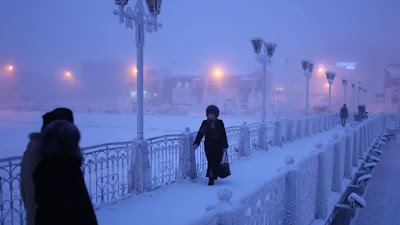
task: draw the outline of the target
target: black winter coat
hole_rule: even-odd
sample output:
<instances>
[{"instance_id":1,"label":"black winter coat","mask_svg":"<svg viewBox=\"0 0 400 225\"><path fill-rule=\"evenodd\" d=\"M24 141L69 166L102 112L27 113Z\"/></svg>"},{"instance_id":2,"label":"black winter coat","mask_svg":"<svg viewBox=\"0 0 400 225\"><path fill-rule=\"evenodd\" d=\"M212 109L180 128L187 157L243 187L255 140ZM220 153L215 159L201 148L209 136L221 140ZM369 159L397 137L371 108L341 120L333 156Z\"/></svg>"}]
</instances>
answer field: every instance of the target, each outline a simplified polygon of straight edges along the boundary
<instances>
[{"instance_id":1,"label":"black winter coat","mask_svg":"<svg viewBox=\"0 0 400 225\"><path fill-rule=\"evenodd\" d=\"M217 119L214 123L216 128L211 128L210 121L206 120L203 121L193 144L200 145L202 139L205 135L205 153L207 158L208 164L207 177L210 170L212 170L216 174L222 160L223 153L223 149L227 148L229 147L225 128L224 124L222 120Z\"/></svg>"},{"instance_id":2,"label":"black winter coat","mask_svg":"<svg viewBox=\"0 0 400 225\"><path fill-rule=\"evenodd\" d=\"M340 111L340 117L343 118L348 118L348 109L344 107L342 107Z\"/></svg>"},{"instance_id":3,"label":"black winter coat","mask_svg":"<svg viewBox=\"0 0 400 225\"><path fill-rule=\"evenodd\" d=\"M84 181L84 177L81 169L82 157L78 145L80 138L79 132L73 124L65 121L55 121L47 126L43 132L43 138L41 150L43 155L43 159L37 166L33 174L33 179L35 190L35 199L37 206L35 224L42 225L97 225L95 213Z\"/></svg>"},{"instance_id":4,"label":"black winter coat","mask_svg":"<svg viewBox=\"0 0 400 225\"><path fill-rule=\"evenodd\" d=\"M35 185L35 199L38 205L38 208L36 212L36 224L45 225L96 225L97 223L93 207L88 193L85 184L81 168L81 164L80 160L74 158L64 159L50 157L46 157L37 167L34 173L33 177Z\"/></svg>"}]
</instances>

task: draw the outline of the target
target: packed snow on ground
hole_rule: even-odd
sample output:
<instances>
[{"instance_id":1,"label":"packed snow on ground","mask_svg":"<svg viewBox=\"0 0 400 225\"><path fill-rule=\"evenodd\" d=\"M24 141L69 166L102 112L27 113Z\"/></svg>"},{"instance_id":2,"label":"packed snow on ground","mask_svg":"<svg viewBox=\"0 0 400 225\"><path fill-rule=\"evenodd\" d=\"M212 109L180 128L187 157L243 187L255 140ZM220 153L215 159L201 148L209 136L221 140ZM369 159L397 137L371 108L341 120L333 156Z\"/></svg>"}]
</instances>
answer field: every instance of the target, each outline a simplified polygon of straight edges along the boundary
<instances>
[{"instance_id":1,"label":"packed snow on ground","mask_svg":"<svg viewBox=\"0 0 400 225\"><path fill-rule=\"evenodd\" d=\"M84 113L75 113L75 122L80 130L82 135L81 146L84 147L112 142L128 141L133 139L136 135L136 114L106 114L98 113L94 114ZM42 116L45 112L30 112L10 111L0 110L0 158L15 156L21 156L26 147L29 133L39 131L42 123ZM183 132L187 126L193 131L197 131L201 123L205 116L145 116L144 120L145 132L144 130L145 138L149 138L169 134L178 134ZM226 127L240 125L244 122L251 123L259 121L258 118L223 116L222 117Z\"/></svg>"},{"instance_id":2,"label":"packed snow on ground","mask_svg":"<svg viewBox=\"0 0 400 225\"><path fill-rule=\"evenodd\" d=\"M111 225L116 224L121 225L136 224L147 225L170 224L179 225L188 224L200 218L206 212L206 208L211 207L219 202L217 196L219 191L225 188L233 192L232 202L234 203L239 201L250 193L256 188L268 181L283 174L290 168L299 164L309 155L314 152L316 143L320 142L324 145L328 143L332 138L333 134L343 135L344 131L342 127L335 127L329 131L296 141L292 143L285 144L282 148L274 147L267 152L261 151L254 154L251 157L234 162L231 166L232 175L226 179L218 179L215 186L207 186L207 181L203 176L193 182L189 181L181 181L174 184L142 195L138 195L116 203L101 207L96 212L100 224L107 225ZM286 164L288 157L292 157L295 165Z\"/></svg>"}]
</instances>

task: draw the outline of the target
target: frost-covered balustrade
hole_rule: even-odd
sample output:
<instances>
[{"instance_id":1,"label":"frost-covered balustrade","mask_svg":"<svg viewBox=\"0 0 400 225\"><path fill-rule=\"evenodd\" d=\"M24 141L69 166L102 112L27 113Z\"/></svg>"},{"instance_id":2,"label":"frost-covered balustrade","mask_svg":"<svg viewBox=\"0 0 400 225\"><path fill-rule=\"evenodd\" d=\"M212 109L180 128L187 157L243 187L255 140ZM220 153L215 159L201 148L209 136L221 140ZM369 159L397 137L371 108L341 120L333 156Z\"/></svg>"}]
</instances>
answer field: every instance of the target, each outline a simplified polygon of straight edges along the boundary
<instances>
[{"instance_id":1,"label":"frost-covered balustrade","mask_svg":"<svg viewBox=\"0 0 400 225\"><path fill-rule=\"evenodd\" d=\"M120 200L130 194L136 194L156 189L183 179L195 179L199 174L203 174L207 167L207 163L204 151L204 140L197 150L193 149L192 144L196 132L191 132L187 129L185 133L151 138L137 145L134 141L106 144L83 148L83 162L82 169L85 177L85 181L92 201L95 206ZM338 117L336 113L315 115L304 118L290 119L230 127L226 129L229 145L228 153L230 162L234 162L242 157L246 157L259 150L267 150L271 146L280 146L287 142L329 129L338 123ZM0 159L0 225L7 224L18 224L25 223L25 212L20 193L20 164L22 157Z\"/></svg>"}]
</instances>

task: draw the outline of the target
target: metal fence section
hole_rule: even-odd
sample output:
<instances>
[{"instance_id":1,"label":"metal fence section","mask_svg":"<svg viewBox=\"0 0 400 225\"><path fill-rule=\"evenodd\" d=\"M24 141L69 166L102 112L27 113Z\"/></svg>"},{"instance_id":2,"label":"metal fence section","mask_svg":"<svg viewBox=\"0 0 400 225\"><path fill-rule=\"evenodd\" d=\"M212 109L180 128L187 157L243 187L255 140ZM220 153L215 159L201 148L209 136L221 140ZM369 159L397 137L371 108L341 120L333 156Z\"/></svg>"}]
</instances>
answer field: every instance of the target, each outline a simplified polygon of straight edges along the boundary
<instances>
[{"instance_id":1,"label":"metal fence section","mask_svg":"<svg viewBox=\"0 0 400 225\"><path fill-rule=\"evenodd\" d=\"M266 122L266 132L268 148L272 145L273 141L274 134L274 130L276 125L276 122L274 121L268 121L270 122Z\"/></svg>"},{"instance_id":2,"label":"metal fence section","mask_svg":"<svg viewBox=\"0 0 400 225\"><path fill-rule=\"evenodd\" d=\"M132 142L122 142L120 143L112 143L95 146L82 149L83 153L83 163L82 168L87 188L93 204L98 205L117 200L118 199L124 196L128 193L128 182L132 150Z\"/></svg>"},{"instance_id":3,"label":"metal fence section","mask_svg":"<svg viewBox=\"0 0 400 225\"><path fill-rule=\"evenodd\" d=\"M241 146L242 127L238 126L234 127L230 127L226 129L226 132L229 145L228 154L229 158L229 162L234 162L232 161L238 160L239 156L239 149Z\"/></svg>"},{"instance_id":4,"label":"metal fence section","mask_svg":"<svg viewBox=\"0 0 400 225\"><path fill-rule=\"evenodd\" d=\"M24 224L25 218L25 211L20 193L20 164L23 157L14 157L12 158L0 159L0 225L10 224L12 225L17 224Z\"/></svg>"},{"instance_id":5,"label":"metal fence section","mask_svg":"<svg viewBox=\"0 0 400 225\"><path fill-rule=\"evenodd\" d=\"M207 161L205 153L205 148L204 139L203 139L200 144L199 146L195 151L196 169L198 173L202 172L207 170ZM196 137L194 136L198 133L192 133L192 136Z\"/></svg>"},{"instance_id":6,"label":"metal fence section","mask_svg":"<svg viewBox=\"0 0 400 225\"><path fill-rule=\"evenodd\" d=\"M248 125L249 127L250 139L250 143L251 153L253 153L258 150L259 150L261 146L260 139L260 132L261 124L257 123L252 124Z\"/></svg>"},{"instance_id":7,"label":"metal fence section","mask_svg":"<svg viewBox=\"0 0 400 225\"><path fill-rule=\"evenodd\" d=\"M151 180L153 189L157 188L161 186L167 185L172 183L179 179L180 174L179 159L180 150L182 143L182 135L167 135L159 137L152 138L147 140L151 170Z\"/></svg>"}]
</instances>

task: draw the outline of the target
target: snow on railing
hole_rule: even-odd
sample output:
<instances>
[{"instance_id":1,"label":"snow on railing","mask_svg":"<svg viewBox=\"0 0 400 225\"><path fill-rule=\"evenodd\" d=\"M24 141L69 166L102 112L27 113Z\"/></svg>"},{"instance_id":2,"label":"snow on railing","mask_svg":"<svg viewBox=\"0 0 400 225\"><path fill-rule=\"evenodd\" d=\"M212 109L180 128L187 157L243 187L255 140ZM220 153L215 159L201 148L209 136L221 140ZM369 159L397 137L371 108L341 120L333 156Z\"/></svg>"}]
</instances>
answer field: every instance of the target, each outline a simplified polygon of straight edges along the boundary
<instances>
[{"instance_id":1,"label":"snow on railing","mask_svg":"<svg viewBox=\"0 0 400 225\"><path fill-rule=\"evenodd\" d=\"M340 136L334 135L325 146L317 143L315 151L289 168L287 172L265 182L240 199L230 199L236 194L228 189L223 189L218 194L219 202L206 208L206 212L201 218L194 221L191 225L209 224L207 225L228 224L236 225L247 224L311 224L315 219L330 220L329 214L331 209L328 205L332 200L330 196L339 195L343 192L341 184L352 177L352 168L360 165L359 159L364 157L368 151L372 147L373 139L384 127L391 126L394 121L399 121L400 116L383 116L382 114L362 122L356 127L347 130ZM311 129L311 133L320 132L322 126L328 129L333 125L339 123L337 115L321 116L317 115L309 118L308 127L317 129ZM296 130L297 128L290 128L291 119L285 133L291 133L290 129ZM300 118L300 127L305 125L304 120ZM229 196L223 199L219 196ZM221 192L229 193L225 195Z\"/></svg>"},{"instance_id":2,"label":"snow on railing","mask_svg":"<svg viewBox=\"0 0 400 225\"><path fill-rule=\"evenodd\" d=\"M128 142L112 143L83 148L83 163L82 168L87 188L94 206L116 201L123 198L130 193L139 193L152 190L175 182L186 177L195 178L207 169L207 162L204 150L204 140L196 150L192 149L192 144L195 133L167 135L144 140L145 145L136 145L133 141ZM246 157L259 150L267 150L272 145L281 145L285 142L294 140L316 132L305 132L306 126L310 126L311 119L301 118L277 121L230 127L226 129L229 146L229 161L234 162L242 157ZM25 223L25 212L20 193L20 164L22 157L0 159L0 225L7 224L18 224ZM329 129L339 121L336 114L325 114L312 116L319 118L319 131Z\"/></svg>"}]
</instances>

